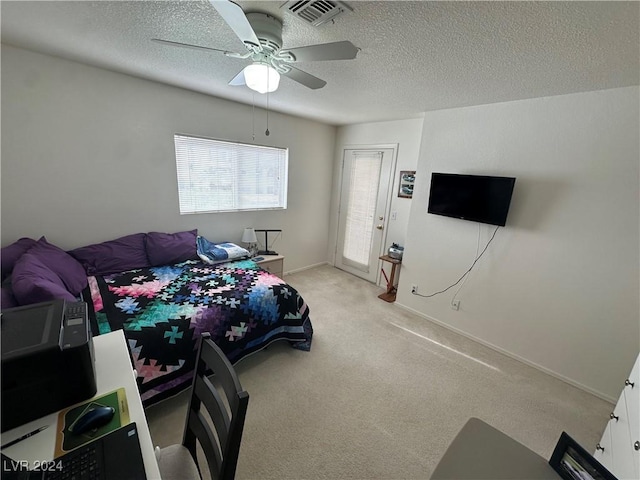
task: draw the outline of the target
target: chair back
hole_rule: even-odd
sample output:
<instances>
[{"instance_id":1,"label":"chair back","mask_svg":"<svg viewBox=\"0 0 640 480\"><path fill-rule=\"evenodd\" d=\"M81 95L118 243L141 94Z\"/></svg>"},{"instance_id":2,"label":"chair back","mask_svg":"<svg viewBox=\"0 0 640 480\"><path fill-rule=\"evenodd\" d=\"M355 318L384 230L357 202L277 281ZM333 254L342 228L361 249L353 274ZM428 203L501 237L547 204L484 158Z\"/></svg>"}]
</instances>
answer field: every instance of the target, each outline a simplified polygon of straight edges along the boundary
<instances>
[{"instance_id":1,"label":"chair back","mask_svg":"<svg viewBox=\"0 0 640 480\"><path fill-rule=\"evenodd\" d=\"M197 459L196 446L198 441L201 446L206 458L212 480L229 480L234 478L248 403L249 395L242 388L233 367L222 351L211 339L209 333L203 333L199 344L196 369L193 381L191 397L183 440L183 445L189 450L202 476L202 471ZM203 414L203 405L210 418L210 422Z\"/></svg>"}]
</instances>

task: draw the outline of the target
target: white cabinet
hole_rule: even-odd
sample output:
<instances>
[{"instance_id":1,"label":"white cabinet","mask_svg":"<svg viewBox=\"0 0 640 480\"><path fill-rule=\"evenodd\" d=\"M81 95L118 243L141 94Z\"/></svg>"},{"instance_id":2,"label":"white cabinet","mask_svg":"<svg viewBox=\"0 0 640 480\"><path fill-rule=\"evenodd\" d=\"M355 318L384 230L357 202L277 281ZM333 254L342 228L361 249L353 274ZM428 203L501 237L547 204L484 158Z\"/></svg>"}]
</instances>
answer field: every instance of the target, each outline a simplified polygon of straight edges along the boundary
<instances>
[{"instance_id":1,"label":"white cabinet","mask_svg":"<svg viewBox=\"0 0 640 480\"><path fill-rule=\"evenodd\" d=\"M612 470L613 461L611 445L611 425L612 424L608 423L601 439L597 446L593 457L597 460L609 470Z\"/></svg>"},{"instance_id":2,"label":"white cabinet","mask_svg":"<svg viewBox=\"0 0 640 480\"><path fill-rule=\"evenodd\" d=\"M634 449L635 466L636 478L640 478L640 369L639 360L637 360L633 369L630 375L629 382L634 383L633 387L629 384L625 386L624 393L627 409L630 427L631 439Z\"/></svg>"},{"instance_id":3,"label":"white cabinet","mask_svg":"<svg viewBox=\"0 0 640 480\"><path fill-rule=\"evenodd\" d=\"M620 480L640 478L640 377L639 356L625 384L616 406L611 414L602 438L593 456Z\"/></svg>"}]
</instances>

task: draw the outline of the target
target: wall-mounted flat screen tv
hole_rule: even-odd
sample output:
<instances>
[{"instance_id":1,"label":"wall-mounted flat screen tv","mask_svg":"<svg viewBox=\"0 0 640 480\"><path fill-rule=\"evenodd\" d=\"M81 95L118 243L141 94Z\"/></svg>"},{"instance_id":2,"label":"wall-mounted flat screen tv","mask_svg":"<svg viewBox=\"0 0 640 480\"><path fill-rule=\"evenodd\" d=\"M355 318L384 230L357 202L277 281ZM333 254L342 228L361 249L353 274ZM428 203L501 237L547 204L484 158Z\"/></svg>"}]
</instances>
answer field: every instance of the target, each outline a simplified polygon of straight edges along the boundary
<instances>
[{"instance_id":1,"label":"wall-mounted flat screen tv","mask_svg":"<svg viewBox=\"0 0 640 480\"><path fill-rule=\"evenodd\" d=\"M505 226L516 178L510 177L467 175L433 172L431 180L431 186L428 207L428 213L484 223Z\"/></svg>"}]
</instances>

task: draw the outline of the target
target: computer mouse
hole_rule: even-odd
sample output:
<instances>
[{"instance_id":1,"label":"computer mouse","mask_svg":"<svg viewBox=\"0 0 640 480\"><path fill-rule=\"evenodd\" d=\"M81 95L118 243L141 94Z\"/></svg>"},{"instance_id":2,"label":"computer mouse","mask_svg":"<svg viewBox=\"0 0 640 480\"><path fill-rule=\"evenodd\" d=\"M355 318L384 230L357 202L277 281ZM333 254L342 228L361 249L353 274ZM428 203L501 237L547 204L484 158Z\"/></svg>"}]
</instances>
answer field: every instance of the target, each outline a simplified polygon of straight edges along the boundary
<instances>
[{"instance_id":1,"label":"computer mouse","mask_svg":"<svg viewBox=\"0 0 640 480\"><path fill-rule=\"evenodd\" d=\"M112 407L103 406L94 408L85 413L78 418L70 430L74 434L79 435L98 428L108 423L113 417L115 413L115 409Z\"/></svg>"}]
</instances>

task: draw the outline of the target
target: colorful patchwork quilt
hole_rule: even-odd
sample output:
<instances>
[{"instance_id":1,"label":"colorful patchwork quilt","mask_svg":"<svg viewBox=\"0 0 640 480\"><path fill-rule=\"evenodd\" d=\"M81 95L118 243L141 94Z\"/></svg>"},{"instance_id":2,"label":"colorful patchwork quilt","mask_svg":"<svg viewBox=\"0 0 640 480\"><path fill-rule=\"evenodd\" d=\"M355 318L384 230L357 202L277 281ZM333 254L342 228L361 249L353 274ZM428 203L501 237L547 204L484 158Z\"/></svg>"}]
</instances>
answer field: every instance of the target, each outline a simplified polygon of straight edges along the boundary
<instances>
[{"instance_id":1,"label":"colorful patchwork quilt","mask_svg":"<svg viewBox=\"0 0 640 480\"><path fill-rule=\"evenodd\" d=\"M148 406L189 386L193 372L198 339L201 333L208 331L233 364L279 339L287 339L294 348L309 351L313 332L307 305L296 290L279 278L262 269L250 259L213 265L209 265L193 260L174 265L138 269L110 275L89 277L90 300L86 299L92 307L91 321L94 334L102 334L123 328L132 356L133 365L138 375L137 381L143 403Z\"/></svg>"}]
</instances>

